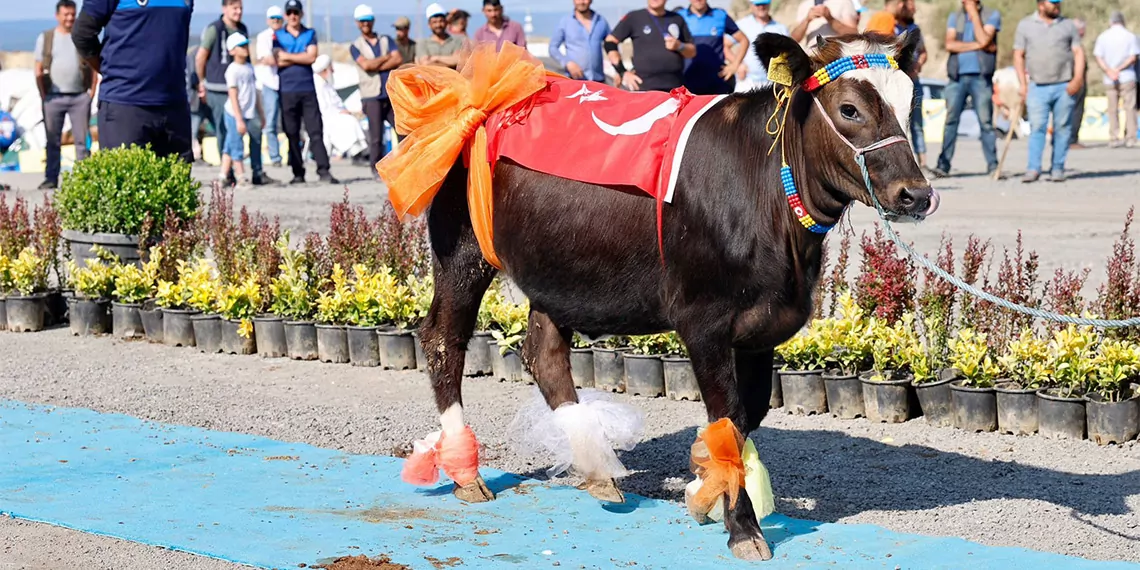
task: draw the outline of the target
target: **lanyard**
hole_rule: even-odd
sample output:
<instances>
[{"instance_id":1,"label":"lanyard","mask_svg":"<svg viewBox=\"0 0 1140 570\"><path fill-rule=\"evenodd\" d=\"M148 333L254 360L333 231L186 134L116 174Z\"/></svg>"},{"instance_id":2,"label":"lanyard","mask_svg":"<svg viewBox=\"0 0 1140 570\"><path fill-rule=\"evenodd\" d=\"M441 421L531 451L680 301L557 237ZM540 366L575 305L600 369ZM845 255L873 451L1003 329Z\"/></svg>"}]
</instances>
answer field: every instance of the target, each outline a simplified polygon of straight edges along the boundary
<instances>
[{"instance_id":1,"label":"lanyard","mask_svg":"<svg viewBox=\"0 0 1140 570\"><path fill-rule=\"evenodd\" d=\"M663 30L657 17L653 14L647 10L647 12L653 20L655 26L659 32L663 37L668 37L665 31Z\"/></svg>"}]
</instances>

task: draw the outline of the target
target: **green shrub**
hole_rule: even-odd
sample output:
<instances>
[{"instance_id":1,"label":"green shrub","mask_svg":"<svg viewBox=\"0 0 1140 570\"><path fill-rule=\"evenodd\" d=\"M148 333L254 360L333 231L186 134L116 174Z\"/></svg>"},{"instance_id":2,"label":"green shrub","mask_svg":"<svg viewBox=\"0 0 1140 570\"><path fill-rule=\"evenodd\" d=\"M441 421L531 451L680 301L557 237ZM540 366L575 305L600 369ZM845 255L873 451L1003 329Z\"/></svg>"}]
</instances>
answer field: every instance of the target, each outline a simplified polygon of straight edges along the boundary
<instances>
[{"instance_id":1,"label":"green shrub","mask_svg":"<svg viewBox=\"0 0 1140 570\"><path fill-rule=\"evenodd\" d=\"M135 235L140 233L148 216L154 221L154 227L162 227L168 213L181 219L192 217L199 207L199 183L191 177L191 167L176 156L160 158L147 147L143 148L132 145L94 153L87 159L76 164L73 172L64 174L62 186L55 196L65 229L91 233L113 233Z\"/></svg>"}]
</instances>

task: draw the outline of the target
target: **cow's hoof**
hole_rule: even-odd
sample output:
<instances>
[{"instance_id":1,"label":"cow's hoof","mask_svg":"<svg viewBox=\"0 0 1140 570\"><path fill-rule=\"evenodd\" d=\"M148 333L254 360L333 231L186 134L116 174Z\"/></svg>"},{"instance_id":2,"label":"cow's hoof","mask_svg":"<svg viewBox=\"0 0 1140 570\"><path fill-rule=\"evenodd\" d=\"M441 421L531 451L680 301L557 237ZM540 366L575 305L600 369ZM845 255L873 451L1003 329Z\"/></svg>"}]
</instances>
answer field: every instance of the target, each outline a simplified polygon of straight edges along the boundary
<instances>
[{"instance_id":1,"label":"cow's hoof","mask_svg":"<svg viewBox=\"0 0 1140 570\"><path fill-rule=\"evenodd\" d=\"M457 485L453 490L453 494L458 498L463 501L471 503L480 503L494 500L495 496L492 492L486 485L482 477L478 476L476 480L469 484L461 487Z\"/></svg>"},{"instance_id":2,"label":"cow's hoof","mask_svg":"<svg viewBox=\"0 0 1140 570\"><path fill-rule=\"evenodd\" d=\"M772 552L765 539L761 536L759 537L748 537L737 541L729 545L732 552L735 557L743 560L764 561L772 559Z\"/></svg>"},{"instance_id":3,"label":"cow's hoof","mask_svg":"<svg viewBox=\"0 0 1140 570\"><path fill-rule=\"evenodd\" d=\"M625 503L624 496L618 487L615 480L611 478L603 480L589 480L581 484L578 488L586 490L593 498L612 503Z\"/></svg>"}]
</instances>

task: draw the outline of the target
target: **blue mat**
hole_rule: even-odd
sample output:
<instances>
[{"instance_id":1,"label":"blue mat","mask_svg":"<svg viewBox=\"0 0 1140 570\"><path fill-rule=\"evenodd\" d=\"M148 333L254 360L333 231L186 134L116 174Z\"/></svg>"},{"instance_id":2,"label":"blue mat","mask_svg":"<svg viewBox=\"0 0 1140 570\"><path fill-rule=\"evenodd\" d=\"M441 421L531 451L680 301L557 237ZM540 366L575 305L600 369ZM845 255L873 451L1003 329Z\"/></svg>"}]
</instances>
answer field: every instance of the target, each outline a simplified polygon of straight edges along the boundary
<instances>
[{"instance_id":1,"label":"blue mat","mask_svg":"<svg viewBox=\"0 0 1140 570\"><path fill-rule=\"evenodd\" d=\"M727 535L721 525L696 526L679 504L628 495L628 504L611 506L570 487L557 486L486 468L481 472L499 500L470 506L452 497L450 484L424 491L399 480L402 459L351 454L253 436L147 422L129 416L0 400L0 511L21 518L266 568L287 568L324 563L343 555L386 555L413 568L433 569L438 564L461 568L548 568L556 562L564 568L731 569L760 567L733 559L726 547ZM774 515L764 520L764 533L774 545L775 559L762 568L834 566L841 568L1137 568L1127 564L1101 563L1023 549L986 547L959 539L900 534L870 525L826 524Z\"/></svg>"}]
</instances>

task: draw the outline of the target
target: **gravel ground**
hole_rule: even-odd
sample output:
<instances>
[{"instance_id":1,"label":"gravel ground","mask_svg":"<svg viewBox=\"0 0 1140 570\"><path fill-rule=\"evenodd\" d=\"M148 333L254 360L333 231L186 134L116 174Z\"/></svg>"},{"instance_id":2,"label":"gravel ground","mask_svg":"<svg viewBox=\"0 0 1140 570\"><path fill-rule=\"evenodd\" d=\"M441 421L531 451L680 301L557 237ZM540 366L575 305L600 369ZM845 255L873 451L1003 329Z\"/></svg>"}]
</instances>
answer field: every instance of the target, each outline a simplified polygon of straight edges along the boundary
<instances>
[{"instance_id":1,"label":"gravel ground","mask_svg":"<svg viewBox=\"0 0 1140 570\"><path fill-rule=\"evenodd\" d=\"M902 532L956 536L986 544L1018 546L1098 559L1140 560L1140 443L1101 448L1090 442L1067 442L930 428L921 420L891 426L816 417L803 418L774 413L754 435L772 477L781 513L818 520L871 523ZM71 338L64 329L32 335L0 334L0 397L128 414L152 420L254 434L361 453L386 454L437 427L428 384L422 375L278 360L203 355L193 351L112 340ZM964 175L937 183L945 191L941 212L922 226L902 230L923 251L933 251L942 230L956 236L959 252L968 232L991 237L996 245L1012 245L1018 227L1024 229L1027 247L1041 251L1043 275L1058 267L1095 267L1089 288L1100 282L1103 264L1140 180L1135 151L1098 148L1070 153L1071 181L1024 186L1013 180L995 182L971 173L983 170L976 142L964 141L958 150ZM207 559L36 524L0 520L0 570L13 563L16 568L144 568L211 569L237 566ZM679 501L687 479L687 450L704 415L701 404L620 397L647 411L647 440L622 458L635 473L623 483L623 490ZM487 447L488 466L541 477L547 462L517 455L504 443L506 427L522 400L532 396L533 387L475 379L465 383L466 417ZM302 231L326 227L328 203L338 200L344 188L312 186L300 188L260 188L239 194L236 201L281 217L283 225ZM383 202L383 186L369 182L351 183L353 201L375 212ZM851 218L856 232L870 228L873 212L857 207ZM1006 171L1020 175L1025 145L1014 144ZM31 189L39 182L33 175L2 175L0 181ZM365 170L334 166L337 176L364 178ZM208 177L213 169L199 169L199 176ZM37 191L22 192L39 200Z\"/></svg>"}]
</instances>

